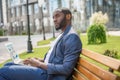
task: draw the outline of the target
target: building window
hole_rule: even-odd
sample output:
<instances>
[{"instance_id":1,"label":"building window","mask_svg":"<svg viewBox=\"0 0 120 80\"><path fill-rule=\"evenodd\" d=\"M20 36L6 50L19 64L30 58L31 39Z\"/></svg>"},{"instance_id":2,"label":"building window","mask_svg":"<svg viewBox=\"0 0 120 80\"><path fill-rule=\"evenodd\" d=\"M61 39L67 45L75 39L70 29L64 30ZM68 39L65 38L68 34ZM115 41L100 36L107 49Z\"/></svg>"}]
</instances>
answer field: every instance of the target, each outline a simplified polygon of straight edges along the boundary
<instances>
[{"instance_id":1,"label":"building window","mask_svg":"<svg viewBox=\"0 0 120 80\"><path fill-rule=\"evenodd\" d=\"M26 6L22 6L22 15L25 15L26 13Z\"/></svg>"},{"instance_id":2,"label":"building window","mask_svg":"<svg viewBox=\"0 0 120 80\"><path fill-rule=\"evenodd\" d=\"M48 13L47 6L46 2L45 5L44 3L42 8L44 9L42 9L44 14Z\"/></svg>"},{"instance_id":3,"label":"building window","mask_svg":"<svg viewBox=\"0 0 120 80\"><path fill-rule=\"evenodd\" d=\"M10 2L10 7L14 6L14 3L13 5L14 1L15 0L9 0Z\"/></svg>"},{"instance_id":4,"label":"building window","mask_svg":"<svg viewBox=\"0 0 120 80\"><path fill-rule=\"evenodd\" d=\"M108 3L111 7L112 4L112 0L109 0Z\"/></svg>"},{"instance_id":5,"label":"building window","mask_svg":"<svg viewBox=\"0 0 120 80\"><path fill-rule=\"evenodd\" d=\"M9 4L11 4L8 6L12 7L20 4L20 1L18 0L9 0L8 3Z\"/></svg>"},{"instance_id":6,"label":"building window","mask_svg":"<svg viewBox=\"0 0 120 80\"><path fill-rule=\"evenodd\" d=\"M29 13L29 15L32 15L32 5L28 5Z\"/></svg>"},{"instance_id":7,"label":"building window","mask_svg":"<svg viewBox=\"0 0 120 80\"><path fill-rule=\"evenodd\" d=\"M10 10L11 14L11 17L15 16L14 15L14 8L11 8L11 12Z\"/></svg>"},{"instance_id":8,"label":"building window","mask_svg":"<svg viewBox=\"0 0 120 80\"><path fill-rule=\"evenodd\" d=\"M48 19L46 18L43 19L44 23L44 26L47 27L48 25Z\"/></svg>"},{"instance_id":9,"label":"building window","mask_svg":"<svg viewBox=\"0 0 120 80\"><path fill-rule=\"evenodd\" d=\"M103 5L103 0L98 0L98 5L101 6Z\"/></svg>"},{"instance_id":10,"label":"building window","mask_svg":"<svg viewBox=\"0 0 120 80\"><path fill-rule=\"evenodd\" d=\"M34 6L34 10L35 14L38 13L39 13L39 7L37 3L35 3Z\"/></svg>"},{"instance_id":11,"label":"building window","mask_svg":"<svg viewBox=\"0 0 120 80\"><path fill-rule=\"evenodd\" d=\"M26 29L26 22L22 22L24 32Z\"/></svg>"},{"instance_id":12,"label":"building window","mask_svg":"<svg viewBox=\"0 0 120 80\"><path fill-rule=\"evenodd\" d=\"M20 1L18 0L14 0L15 6L20 4Z\"/></svg>"},{"instance_id":13,"label":"building window","mask_svg":"<svg viewBox=\"0 0 120 80\"><path fill-rule=\"evenodd\" d=\"M19 9L20 8L16 7L16 16L19 16Z\"/></svg>"},{"instance_id":14,"label":"building window","mask_svg":"<svg viewBox=\"0 0 120 80\"><path fill-rule=\"evenodd\" d=\"M27 0L20 0L20 1L23 5L24 2L25 4Z\"/></svg>"},{"instance_id":15,"label":"building window","mask_svg":"<svg viewBox=\"0 0 120 80\"><path fill-rule=\"evenodd\" d=\"M11 7L11 3L10 0L6 0L9 1L7 3L8 7Z\"/></svg>"},{"instance_id":16,"label":"building window","mask_svg":"<svg viewBox=\"0 0 120 80\"><path fill-rule=\"evenodd\" d=\"M88 14L86 14L86 16L88 19L91 15L91 5L90 0L87 0L86 5L86 13L90 13Z\"/></svg>"}]
</instances>

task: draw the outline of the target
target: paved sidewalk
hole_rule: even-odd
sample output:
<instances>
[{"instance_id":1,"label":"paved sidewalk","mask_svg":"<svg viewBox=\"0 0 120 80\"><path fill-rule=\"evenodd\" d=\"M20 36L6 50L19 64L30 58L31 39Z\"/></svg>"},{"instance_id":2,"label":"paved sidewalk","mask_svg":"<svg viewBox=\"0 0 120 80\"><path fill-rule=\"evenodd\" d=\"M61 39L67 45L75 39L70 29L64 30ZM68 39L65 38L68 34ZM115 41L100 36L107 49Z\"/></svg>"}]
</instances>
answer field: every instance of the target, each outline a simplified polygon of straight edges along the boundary
<instances>
[{"instance_id":1,"label":"paved sidewalk","mask_svg":"<svg viewBox=\"0 0 120 80\"><path fill-rule=\"evenodd\" d=\"M107 32L108 35L119 36L120 36L120 31L111 31Z\"/></svg>"}]
</instances>

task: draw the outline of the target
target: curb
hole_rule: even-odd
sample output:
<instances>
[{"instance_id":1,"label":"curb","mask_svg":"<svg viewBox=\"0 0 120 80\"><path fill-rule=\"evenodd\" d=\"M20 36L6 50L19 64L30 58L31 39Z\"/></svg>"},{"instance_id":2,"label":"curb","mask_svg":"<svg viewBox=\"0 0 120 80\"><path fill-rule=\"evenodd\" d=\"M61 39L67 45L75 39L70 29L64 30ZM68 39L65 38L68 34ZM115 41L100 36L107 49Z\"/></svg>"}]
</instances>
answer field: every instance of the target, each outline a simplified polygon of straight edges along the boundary
<instances>
[{"instance_id":1,"label":"curb","mask_svg":"<svg viewBox=\"0 0 120 80\"><path fill-rule=\"evenodd\" d=\"M0 40L0 42L7 41L8 41L8 38L4 37L1 37Z\"/></svg>"}]
</instances>

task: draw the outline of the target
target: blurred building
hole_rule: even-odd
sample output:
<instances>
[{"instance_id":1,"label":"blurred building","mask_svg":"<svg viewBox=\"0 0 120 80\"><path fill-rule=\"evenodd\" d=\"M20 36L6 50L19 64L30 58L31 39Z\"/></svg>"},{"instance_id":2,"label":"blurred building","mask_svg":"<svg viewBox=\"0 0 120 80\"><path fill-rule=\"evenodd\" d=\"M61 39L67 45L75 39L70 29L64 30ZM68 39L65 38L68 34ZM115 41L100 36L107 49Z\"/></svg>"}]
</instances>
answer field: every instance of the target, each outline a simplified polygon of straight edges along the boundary
<instances>
[{"instance_id":1,"label":"blurred building","mask_svg":"<svg viewBox=\"0 0 120 80\"><path fill-rule=\"evenodd\" d=\"M2 1L0 0L0 29L2 27L3 23L3 17L2 6Z\"/></svg>"},{"instance_id":2,"label":"blurred building","mask_svg":"<svg viewBox=\"0 0 120 80\"><path fill-rule=\"evenodd\" d=\"M120 25L119 27L120 23L120 0L56 0L56 3L55 0L49 0L51 1L50 6L53 10L57 7L66 7L70 8L71 12L72 10L73 16L73 25L76 30L86 31L86 30L89 25L89 19L93 13L100 11L104 12L102 13L107 13L109 17L109 21L106 26L108 30L120 30ZM50 11L52 11L51 9ZM54 5L51 5L52 4Z\"/></svg>"},{"instance_id":3,"label":"blurred building","mask_svg":"<svg viewBox=\"0 0 120 80\"><path fill-rule=\"evenodd\" d=\"M26 2L27 0L6 0L2 0L3 2L2 1L3 7L4 25L7 26L8 32L8 34L12 35L17 34L27 34L27 11ZM27 1L29 1L28 9L29 9L30 27L32 35L33 34L38 34L42 32L42 22L41 24L42 20L41 9L38 5L38 0L29 0ZM47 17L49 17L49 14L46 13L49 13L49 8L48 10L49 4L47 1L46 4L47 6L44 7L44 4L42 9L43 11L44 17L43 21L44 20L45 31L48 32L50 31L49 26L49 21Z\"/></svg>"},{"instance_id":4,"label":"blurred building","mask_svg":"<svg viewBox=\"0 0 120 80\"><path fill-rule=\"evenodd\" d=\"M73 25L75 26L76 30L86 31L86 30L89 25L89 19L94 12L102 11L103 13L107 13L109 18L109 21L106 26L108 30L120 30L120 25L119 27L120 23L120 0L68 0L66 1L70 1L66 3L70 5L70 8L73 13Z\"/></svg>"},{"instance_id":5,"label":"blurred building","mask_svg":"<svg viewBox=\"0 0 120 80\"><path fill-rule=\"evenodd\" d=\"M111 30L120 30L120 25L119 27L120 23L120 0L86 0L86 2L85 6L86 6L85 10L86 16L86 20L90 18L89 17L93 14L92 13L96 12L101 11L104 13L107 13L109 17L109 22L107 24L107 29L109 30L113 29Z\"/></svg>"},{"instance_id":6,"label":"blurred building","mask_svg":"<svg viewBox=\"0 0 120 80\"><path fill-rule=\"evenodd\" d=\"M43 11L44 17L44 21L45 31L47 32L51 32L54 30L54 26L52 16L53 11L57 8L60 7L69 7L73 14L73 27L77 30L86 31L86 30L89 25L89 19L94 12L102 11L103 13L107 13L109 17L109 21L107 25L107 29L111 29L120 30L120 0L45 0L46 2L46 4L44 4L42 9ZM3 13L3 17L4 27L5 25L8 30L8 33L11 34L23 34L27 33L27 15L26 4L26 0L2 0ZM38 34L42 32L42 20L41 9L38 5L38 0L29 0L29 9L30 25L31 33L36 34Z\"/></svg>"}]
</instances>

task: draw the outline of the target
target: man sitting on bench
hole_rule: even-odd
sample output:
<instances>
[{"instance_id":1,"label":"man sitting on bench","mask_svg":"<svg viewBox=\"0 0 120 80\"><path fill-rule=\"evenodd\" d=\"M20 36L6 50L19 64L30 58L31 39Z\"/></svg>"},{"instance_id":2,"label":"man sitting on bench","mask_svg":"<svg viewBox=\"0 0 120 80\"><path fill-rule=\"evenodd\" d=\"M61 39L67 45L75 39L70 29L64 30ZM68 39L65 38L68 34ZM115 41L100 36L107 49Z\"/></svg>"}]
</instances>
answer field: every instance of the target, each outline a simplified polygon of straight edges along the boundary
<instances>
[{"instance_id":1,"label":"man sitting on bench","mask_svg":"<svg viewBox=\"0 0 120 80\"><path fill-rule=\"evenodd\" d=\"M56 30L57 30L61 29L61 33L55 40L53 44L50 49L45 56L45 58L43 59L33 58L29 58L23 61L23 62L25 65L16 64L12 63L8 63L4 65L5 66L0 69L0 80L66 80L71 77L71 74L76 64L79 57L80 53L82 49L82 45L81 41L79 37L73 29L71 23L72 15L69 9L65 8L60 8L62 9L56 9L53 14L53 18Z\"/></svg>"}]
</instances>

